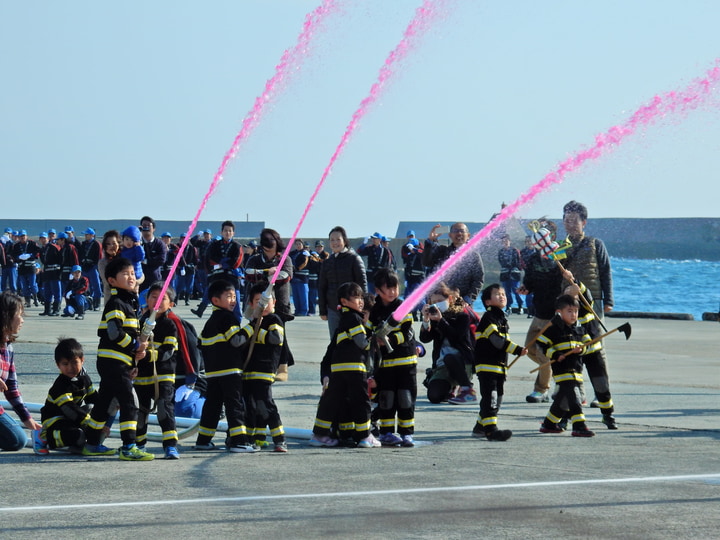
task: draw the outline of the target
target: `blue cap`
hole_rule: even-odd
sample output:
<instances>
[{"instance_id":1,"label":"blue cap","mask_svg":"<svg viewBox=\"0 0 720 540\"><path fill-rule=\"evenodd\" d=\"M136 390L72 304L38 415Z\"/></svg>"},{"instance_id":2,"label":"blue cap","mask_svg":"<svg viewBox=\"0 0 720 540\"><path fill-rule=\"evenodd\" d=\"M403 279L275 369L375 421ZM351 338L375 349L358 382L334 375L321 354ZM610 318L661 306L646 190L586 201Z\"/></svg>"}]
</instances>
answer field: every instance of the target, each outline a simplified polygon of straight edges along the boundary
<instances>
[{"instance_id":1,"label":"blue cap","mask_svg":"<svg viewBox=\"0 0 720 540\"><path fill-rule=\"evenodd\" d=\"M88 235L94 235L96 234L94 229L89 227L83 233L83 234Z\"/></svg>"},{"instance_id":2,"label":"blue cap","mask_svg":"<svg viewBox=\"0 0 720 540\"><path fill-rule=\"evenodd\" d=\"M27 235L27 231L24 229L22 229L18 231L17 235L20 236Z\"/></svg>"},{"instance_id":3,"label":"blue cap","mask_svg":"<svg viewBox=\"0 0 720 540\"><path fill-rule=\"evenodd\" d=\"M370 237L380 239L382 238L382 235L378 232L376 232Z\"/></svg>"},{"instance_id":4,"label":"blue cap","mask_svg":"<svg viewBox=\"0 0 720 540\"><path fill-rule=\"evenodd\" d=\"M136 226L130 226L123 230L120 236L126 236L130 238L135 242L141 242L141 234L140 229Z\"/></svg>"},{"instance_id":5,"label":"blue cap","mask_svg":"<svg viewBox=\"0 0 720 540\"><path fill-rule=\"evenodd\" d=\"M57 234L57 233L56 229L52 228L51 227L48 231L48 234Z\"/></svg>"},{"instance_id":6,"label":"blue cap","mask_svg":"<svg viewBox=\"0 0 720 540\"><path fill-rule=\"evenodd\" d=\"M65 227L65 232L74 232L74 228L70 225Z\"/></svg>"},{"instance_id":7,"label":"blue cap","mask_svg":"<svg viewBox=\"0 0 720 540\"><path fill-rule=\"evenodd\" d=\"M9 227L6 227L4 231L6 233L13 233L13 229Z\"/></svg>"},{"instance_id":8,"label":"blue cap","mask_svg":"<svg viewBox=\"0 0 720 540\"><path fill-rule=\"evenodd\" d=\"M57 235L57 239L67 239L68 237L68 236L65 232L61 232Z\"/></svg>"},{"instance_id":9,"label":"blue cap","mask_svg":"<svg viewBox=\"0 0 720 540\"><path fill-rule=\"evenodd\" d=\"M211 229L207 229L203 232L206 234L208 234L212 235L212 231Z\"/></svg>"},{"instance_id":10,"label":"blue cap","mask_svg":"<svg viewBox=\"0 0 720 540\"><path fill-rule=\"evenodd\" d=\"M417 246L419 245L419 241L415 238L410 238L412 239L408 240L408 244L412 245L413 246Z\"/></svg>"},{"instance_id":11,"label":"blue cap","mask_svg":"<svg viewBox=\"0 0 720 540\"><path fill-rule=\"evenodd\" d=\"M187 235L187 233L183 232L182 234L181 232L180 238L185 238Z\"/></svg>"},{"instance_id":12,"label":"blue cap","mask_svg":"<svg viewBox=\"0 0 720 540\"><path fill-rule=\"evenodd\" d=\"M77 271L81 271L82 269L83 268L79 265L74 265L71 270L72 274L73 273Z\"/></svg>"},{"instance_id":13,"label":"blue cap","mask_svg":"<svg viewBox=\"0 0 720 540\"><path fill-rule=\"evenodd\" d=\"M408 230L406 234L406 236L415 236L415 231L413 230Z\"/></svg>"},{"instance_id":14,"label":"blue cap","mask_svg":"<svg viewBox=\"0 0 720 540\"><path fill-rule=\"evenodd\" d=\"M39 238L48 238L48 236L47 232L44 232L44 231L39 234Z\"/></svg>"},{"instance_id":15,"label":"blue cap","mask_svg":"<svg viewBox=\"0 0 720 540\"><path fill-rule=\"evenodd\" d=\"M162 237L167 237L172 238L172 234L169 232L163 232L161 236Z\"/></svg>"}]
</instances>

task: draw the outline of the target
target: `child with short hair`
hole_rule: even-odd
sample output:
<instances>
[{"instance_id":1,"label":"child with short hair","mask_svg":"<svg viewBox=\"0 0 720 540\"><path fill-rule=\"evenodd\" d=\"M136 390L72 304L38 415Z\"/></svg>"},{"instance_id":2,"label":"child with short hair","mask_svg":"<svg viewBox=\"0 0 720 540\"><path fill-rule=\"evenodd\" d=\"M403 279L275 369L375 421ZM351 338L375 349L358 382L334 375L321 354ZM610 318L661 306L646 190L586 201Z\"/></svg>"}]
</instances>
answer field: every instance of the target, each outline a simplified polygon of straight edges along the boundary
<instances>
[{"instance_id":1,"label":"child with short hair","mask_svg":"<svg viewBox=\"0 0 720 540\"><path fill-rule=\"evenodd\" d=\"M550 409L540 428L540 433L560 433L564 430L557 424L568 414L573 427L572 436L581 437L591 437L595 435L586 425L582 407L582 400L579 384L582 380L583 363L581 356L587 352L585 346L592 339L578 323L579 301L572 296L564 294L556 300L556 312L559 316L552 319L553 324L536 340L547 357L551 358L553 378L557 386Z\"/></svg>"},{"instance_id":2,"label":"child with short hair","mask_svg":"<svg viewBox=\"0 0 720 540\"><path fill-rule=\"evenodd\" d=\"M355 282L346 282L340 286L337 293L341 307L340 319L334 338L330 357L329 374L323 377L324 391L319 402L310 445L320 447L330 447L337 446L339 441L330 436L331 427L335 421L353 420L356 441L359 448L371 448L382 446L370 432L370 421L371 407L368 392L368 373L369 369L368 352L370 347L369 334L363 321L363 289ZM339 415L347 418L338 418Z\"/></svg>"},{"instance_id":3,"label":"child with short hair","mask_svg":"<svg viewBox=\"0 0 720 540\"><path fill-rule=\"evenodd\" d=\"M98 395L84 367L84 353L82 345L75 338L60 338L54 352L54 359L60 373L49 390L45 403L41 410L42 431L41 438L48 443L44 449L36 443L34 449L37 454L48 454L47 447L54 449L69 447L73 453L81 453L86 439L85 433L83 428L89 419L89 404L97 403Z\"/></svg>"},{"instance_id":4,"label":"child with short hair","mask_svg":"<svg viewBox=\"0 0 720 540\"><path fill-rule=\"evenodd\" d=\"M253 334L253 329L249 324L241 327L233 312L237 304L236 292L233 284L223 279L218 279L209 284L208 296L213 306L213 311L201 333L201 348L205 362L207 385L207 396L203 406L197 440L194 449L199 450L212 450L216 448L212 441L224 405L228 427L228 439L226 444L228 451L236 453L249 453L257 451L248 438L245 423L245 410L243 399L242 369L245 345Z\"/></svg>"},{"instance_id":5,"label":"child with short hair","mask_svg":"<svg viewBox=\"0 0 720 540\"><path fill-rule=\"evenodd\" d=\"M24 403L18 387L12 343L16 339L24 321L23 316L23 299L15 293L10 291L5 291L0 294L0 392L3 392L6 399L22 422L22 426L18 424L0 405L0 450L9 451L17 451L25 446L27 439L23 426L31 430L41 430L41 425L33 419Z\"/></svg>"},{"instance_id":6,"label":"child with short hair","mask_svg":"<svg viewBox=\"0 0 720 540\"><path fill-rule=\"evenodd\" d=\"M583 361L595 393L597 404L593 403L591 407L597 407L601 409L603 423L610 430L618 429L614 414L614 404L612 399L605 356L602 352L603 346L601 340L592 346L583 357ZM593 298L589 289L581 281L566 287L564 292L577 298L582 294L587 302L580 302L578 320L590 337L594 339L601 335L600 323L593 312L587 306L593 306Z\"/></svg>"},{"instance_id":7,"label":"child with short hair","mask_svg":"<svg viewBox=\"0 0 720 540\"><path fill-rule=\"evenodd\" d=\"M145 357L147 343L140 338L138 315L137 283L132 262L124 257L117 257L108 263L105 270L106 279L111 287L111 296L106 302L97 334L100 338L97 356L97 369L100 379L97 401L86 424L86 441L82 453L89 456L110 455L116 452L101 443L102 431L109 417L110 405L113 399L117 399L120 412L120 433L123 444L119 452L120 459L131 461L148 461L154 459L154 455L138 449L136 445L136 433L138 412L132 379L137 373L137 361Z\"/></svg>"},{"instance_id":8,"label":"child with short hair","mask_svg":"<svg viewBox=\"0 0 720 540\"><path fill-rule=\"evenodd\" d=\"M169 285L158 307L151 340L146 357L138 362L138 373L133 382L139 405L137 436L137 444L143 450L146 444L149 413L155 408L158 422L162 431L162 443L166 459L180 459L177 449L178 439L174 410L175 388L176 353L178 349L178 341L177 328L167 315L169 311L174 305L175 291ZM147 321L158 302L163 286L163 282L155 282L148 288L147 299L150 309L140 320L141 327Z\"/></svg>"},{"instance_id":9,"label":"child with short hair","mask_svg":"<svg viewBox=\"0 0 720 540\"><path fill-rule=\"evenodd\" d=\"M515 355L527 355L527 349L511 341L508 334L509 326L506 315L507 298L503 287L496 283L485 288L481 295L481 300L486 308L475 334L475 370L478 377L481 395L479 416L472 432L473 437L484 437L492 441L506 441L512 436L512 430L500 430L497 426L497 415L501 405L504 393L504 384L507 374L507 359L508 353Z\"/></svg>"},{"instance_id":10,"label":"child with short hair","mask_svg":"<svg viewBox=\"0 0 720 540\"><path fill-rule=\"evenodd\" d=\"M390 328L386 338L392 350L386 346L383 340L378 339L381 356L379 366L375 371L378 394L378 411L380 427L379 441L384 445L410 447L414 446L413 436L414 430L414 411L417 392L417 352L414 334L412 327L413 321L412 315L408 313L405 317ZM399 296L399 279L395 272L387 268L382 268L375 273L374 284L377 300L370 314L369 321L374 329L380 328L390 320L391 316L401 303ZM395 434L396 417L399 436Z\"/></svg>"},{"instance_id":11,"label":"child with short hair","mask_svg":"<svg viewBox=\"0 0 720 540\"><path fill-rule=\"evenodd\" d=\"M120 256L129 259L133 266L138 288L144 281L145 277L142 268L142 263L145 258L145 252L142 243L142 235L140 229L136 226L130 226L121 232L121 241Z\"/></svg>"},{"instance_id":12,"label":"child with short hair","mask_svg":"<svg viewBox=\"0 0 720 540\"><path fill-rule=\"evenodd\" d=\"M275 380L282 356L282 348L284 344L284 329L282 319L274 312L276 299L272 296L262 312L256 316L260 317L259 328L257 318L250 321L250 325L254 329L252 349L248 349L248 353L243 370L243 391L246 409L246 425L249 437L258 448L267 445L265 438L265 428L269 427L274 446L274 451L284 453L288 451L281 419L272 395L271 385ZM267 287L267 283L260 282L253 285L248 292L248 310L256 313L262 296Z\"/></svg>"}]
</instances>

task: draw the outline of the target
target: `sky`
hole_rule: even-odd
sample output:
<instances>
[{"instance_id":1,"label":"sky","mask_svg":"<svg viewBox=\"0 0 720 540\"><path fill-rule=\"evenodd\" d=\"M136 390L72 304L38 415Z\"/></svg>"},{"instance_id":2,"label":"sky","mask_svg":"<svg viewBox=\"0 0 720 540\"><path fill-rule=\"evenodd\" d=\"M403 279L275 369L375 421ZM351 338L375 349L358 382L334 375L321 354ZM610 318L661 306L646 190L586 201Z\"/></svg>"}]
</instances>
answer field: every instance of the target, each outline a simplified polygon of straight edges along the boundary
<instances>
[{"instance_id":1,"label":"sky","mask_svg":"<svg viewBox=\"0 0 720 540\"><path fill-rule=\"evenodd\" d=\"M343 225L352 238L379 232L392 237L399 221L486 221L504 202L511 203L571 155L593 144L596 135L621 122L655 95L682 88L711 69L720 55L717 37L720 3L714 0L504 1L438 0L439 16L399 64L343 149L300 230L300 236L323 237L334 225ZM0 218L133 219L146 214L162 220L193 220L224 156L286 49L294 47L306 16L321 0L58 2L0 2L0 136L3 207ZM299 67L270 104L255 130L243 143L202 214L202 220L263 221L286 237L294 230L359 104L368 94L390 52L397 46L422 0L337 0L338 8L315 33ZM671 115L627 139L613 151L573 172L559 185L519 210L518 217L560 216L562 205L572 198L586 203L592 217L716 217L719 189L715 180L720 167L720 89L715 89L709 103L684 117Z\"/></svg>"}]
</instances>

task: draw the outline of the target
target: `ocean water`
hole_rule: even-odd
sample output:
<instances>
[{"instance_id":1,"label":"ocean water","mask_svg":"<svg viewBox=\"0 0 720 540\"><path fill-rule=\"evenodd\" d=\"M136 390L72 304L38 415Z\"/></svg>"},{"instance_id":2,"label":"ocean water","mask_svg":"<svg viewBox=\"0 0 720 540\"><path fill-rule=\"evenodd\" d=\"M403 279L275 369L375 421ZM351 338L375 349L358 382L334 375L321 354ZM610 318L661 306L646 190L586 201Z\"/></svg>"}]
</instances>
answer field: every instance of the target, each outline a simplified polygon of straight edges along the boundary
<instances>
[{"instance_id":1,"label":"ocean water","mask_svg":"<svg viewBox=\"0 0 720 540\"><path fill-rule=\"evenodd\" d=\"M614 309L620 311L631 311L685 313L692 314L695 320L701 321L703 312L718 312L720 305L720 262L716 261L657 259L649 260L611 257L615 303Z\"/></svg>"},{"instance_id":2,"label":"ocean water","mask_svg":"<svg viewBox=\"0 0 720 540\"><path fill-rule=\"evenodd\" d=\"M635 259L611 257L615 311L664 313L678 313L691 314L696 321L701 321L703 312L712 312L717 313L720 308L720 261L653 259ZM479 300L473 306L478 312L482 312L482 305Z\"/></svg>"}]
</instances>

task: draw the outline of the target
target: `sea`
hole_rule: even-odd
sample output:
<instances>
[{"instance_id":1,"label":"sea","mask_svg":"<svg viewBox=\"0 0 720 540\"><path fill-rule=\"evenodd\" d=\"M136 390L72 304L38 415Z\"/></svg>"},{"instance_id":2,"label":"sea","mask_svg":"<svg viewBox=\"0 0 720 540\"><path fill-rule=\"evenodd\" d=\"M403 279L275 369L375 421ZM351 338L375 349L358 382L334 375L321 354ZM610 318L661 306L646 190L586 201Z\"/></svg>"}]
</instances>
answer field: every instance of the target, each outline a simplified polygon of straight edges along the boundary
<instances>
[{"instance_id":1,"label":"sea","mask_svg":"<svg viewBox=\"0 0 720 540\"><path fill-rule=\"evenodd\" d=\"M704 312L718 313L720 309L720 261L616 258L611 258L615 304L614 309L618 311L637 311L659 313L685 313L693 315L695 320L701 320Z\"/></svg>"},{"instance_id":2,"label":"sea","mask_svg":"<svg viewBox=\"0 0 720 540\"><path fill-rule=\"evenodd\" d=\"M621 258L611 257L615 311L691 314L696 321L701 321L703 312L719 313L720 308L720 261ZM476 303L473 308L482 310L482 304Z\"/></svg>"}]
</instances>

